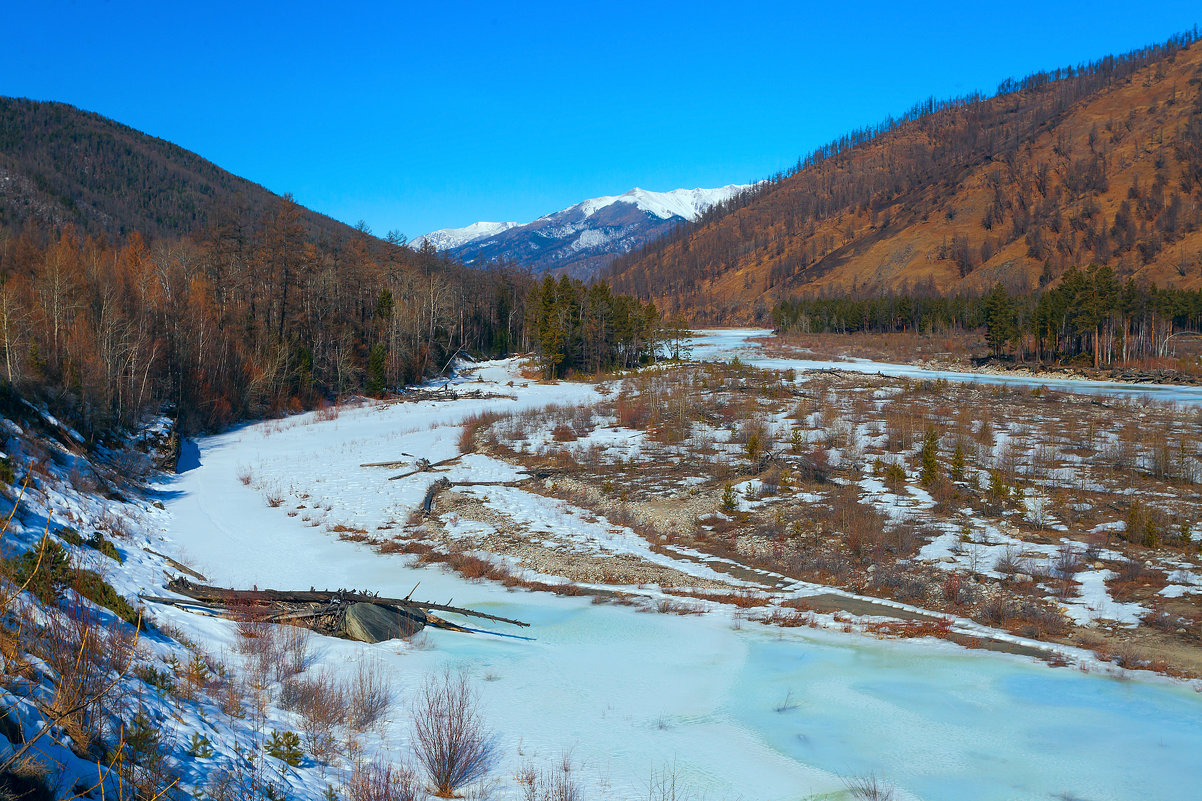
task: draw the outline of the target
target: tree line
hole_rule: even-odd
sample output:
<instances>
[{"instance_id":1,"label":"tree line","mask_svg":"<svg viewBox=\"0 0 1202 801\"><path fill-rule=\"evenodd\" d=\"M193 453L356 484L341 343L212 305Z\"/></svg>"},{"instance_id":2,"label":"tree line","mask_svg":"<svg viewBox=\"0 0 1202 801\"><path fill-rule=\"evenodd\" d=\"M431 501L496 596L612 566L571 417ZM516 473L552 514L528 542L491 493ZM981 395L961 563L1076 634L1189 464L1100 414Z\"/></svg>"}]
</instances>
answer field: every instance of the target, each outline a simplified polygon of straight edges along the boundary
<instances>
[{"instance_id":1,"label":"tree line","mask_svg":"<svg viewBox=\"0 0 1202 801\"><path fill-rule=\"evenodd\" d=\"M461 349L476 357L502 355L524 344L523 304L532 279L511 271L476 271L448 261L429 248L419 251L357 231L350 236L327 237L307 226L303 209L285 197L255 220L230 210L196 235L149 240L137 233L111 237L82 236L71 226L55 230L27 224L19 230L0 228L0 379L23 394L42 401L90 437L133 422L147 411L170 407L187 429L215 429L241 419L309 408L346 393L369 391L377 394L438 372Z\"/></svg>"},{"instance_id":2,"label":"tree line","mask_svg":"<svg viewBox=\"0 0 1202 801\"><path fill-rule=\"evenodd\" d=\"M939 333L984 330L988 346L995 357L1012 356L1020 360L1061 361L1086 356L1097 367L1168 356L1173 336L1189 332L1202 332L1202 291L1138 284L1132 279L1120 283L1111 267L1094 265L1084 269L1070 268L1055 285L1031 292L1012 292L999 283L985 295L944 297L903 295L862 298L805 298L781 301L772 311L777 330L810 333L902 332Z\"/></svg>"},{"instance_id":3,"label":"tree line","mask_svg":"<svg viewBox=\"0 0 1202 801\"><path fill-rule=\"evenodd\" d=\"M680 343L685 326L678 320L667 326L661 326L659 313L654 304L612 293L608 284L599 282L587 285L566 275L557 280L548 275L531 289L526 304L526 329L530 345L536 354L543 374L548 378L559 377L571 370L593 372L618 368L631 368L654 359L664 342ZM668 346L673 355L679 355L677 344Z\"/></svg>"},{"instance_id":4,"label":"tree line","mask_svg":"<svg viewBox=\"0 0 1202 801\"><path fill-rule=\"evenodd\" d=\"M1139 285L1132 279L1120 283L1111 267L1094 265L1085 270L1071 268L1056 286L1037 293L1012 294L999 284L981 299L981 313L989 346L995 356L1011 354L1020 360L1057 361L1084 356L1091 358L1094 368L1168 356L1174 335L1202 332L1202 291Z\"/></svg>"}]
</instances>

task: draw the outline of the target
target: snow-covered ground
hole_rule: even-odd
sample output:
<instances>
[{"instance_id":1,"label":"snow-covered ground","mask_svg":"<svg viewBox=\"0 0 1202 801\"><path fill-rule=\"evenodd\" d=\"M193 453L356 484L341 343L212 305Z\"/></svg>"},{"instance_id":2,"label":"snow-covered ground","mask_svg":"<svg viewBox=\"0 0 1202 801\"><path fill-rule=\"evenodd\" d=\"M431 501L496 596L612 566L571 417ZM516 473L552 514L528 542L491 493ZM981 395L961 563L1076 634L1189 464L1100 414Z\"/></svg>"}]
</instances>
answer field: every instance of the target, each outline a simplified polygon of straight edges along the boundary
<instances>
[{"instance_id":1,"label":"snow-covered ground","mask_svg":"<svg viewBox=\"0 0 1202 801\"><path fill-rule=\"evenodd\" d=\"M158 487L167 511L148 523L153 547L188 562L218 584L283 588L359 587L399 595L446 601L528 621L533 641L430 631L428 650L402 641L373 646L322 639L319 659L333 667L372 656L382 659L403 700L429 671L448 665L467 667L482 689L487 719L501 732L504 761L496 772L500 797L521 797L512 778L527 761L552 763L568 750L581 766L587 798L645 798L651 772L673 763L684 781L711 799L797 799L844 791L843 777L873 773L898 784L898 798L945 799L1085 798L1092 799L1180 799L1200 778L1197 754L1202 753L1202 696L1183 683L1112 677L1054 668L1020 657L970 651L939 641L883 641L835 631L768 627L748 622L722 606L701 617L662 614L480 583L337 539L327 528L338 524L374 531L403 522L424 494L430 475L388 481L408 469L360 467L365 463L455 456L461 421L474 412L589 401L596 396L591 385L532 383L518 377L514 361L481 365L474 387L515 395L515 399L361 405L322 421L314 414L252 425L197 442L189 468ZM572 526L572 545L607 552L634 552L646 546L610 529L563 518L573 510L507 487L494 500L513 516ZM158 613L217 648L228 647L228 624L165 608ZM453 465L446 476L506 479L508 467L480 456ZM694 354L726 358L757 331L702 337ZM395 711L383 745L403 752L408 733L403 706ZM698 564L681 559L681 572L697 574Z\"/></svg>"}]
</instances>

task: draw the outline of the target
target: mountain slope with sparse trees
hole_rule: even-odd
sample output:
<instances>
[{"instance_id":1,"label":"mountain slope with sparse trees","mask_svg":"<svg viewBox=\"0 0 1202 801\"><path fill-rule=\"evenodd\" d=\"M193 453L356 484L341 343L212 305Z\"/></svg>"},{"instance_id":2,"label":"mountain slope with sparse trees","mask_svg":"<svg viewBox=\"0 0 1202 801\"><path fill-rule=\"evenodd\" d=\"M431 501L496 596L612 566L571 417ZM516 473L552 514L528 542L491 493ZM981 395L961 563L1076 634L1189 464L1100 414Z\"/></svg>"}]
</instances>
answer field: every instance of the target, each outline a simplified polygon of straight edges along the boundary
<instances>
[{"instance_id":1,"label":"mountain slope with sparse trees","mask_svg":"<svg viewBox=\"0 0 1202 801\"><path fill-rule=\"evenodd\" d=\"M615 262L609 271L615 290L654 300L662 309L686 311L695 322L767 320L778 301L797 297L980 294L1000 282L1015 291L1050 285L1074 266L1109 265L1118 279L1188 287L1202 286L1202 49L1196 31L1141 50L1003 83L995 94L921 103L905 116L842 137L728 205Z\"/></svg>"}]
</instances>

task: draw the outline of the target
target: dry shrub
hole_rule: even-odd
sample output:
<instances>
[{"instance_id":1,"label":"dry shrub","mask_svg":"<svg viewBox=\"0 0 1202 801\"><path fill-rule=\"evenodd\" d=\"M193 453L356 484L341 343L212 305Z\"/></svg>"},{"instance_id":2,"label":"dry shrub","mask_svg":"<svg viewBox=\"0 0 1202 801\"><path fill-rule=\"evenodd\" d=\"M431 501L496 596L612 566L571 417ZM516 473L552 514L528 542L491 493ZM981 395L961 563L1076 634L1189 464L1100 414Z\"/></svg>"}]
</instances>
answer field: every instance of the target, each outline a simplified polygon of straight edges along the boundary
<instances>
[{"instance_id":1,"label":"dry shrub","mask_svg":"<svg viewBox=\"0 0 1202 801\"><path fill-rule=\"evenodd\" d=\"M491 579L505 582L510 576L510 572L507 566L496 564L488 560L470 554L454 551L445 555L445 563L466 578L470 580L480 580Z\"/></svg>"},{"instance_id":2,"label":"dry shrub","mask_svg":"<svg viewBox=\"0 0 1202 801\"><path fill-rule=\"evenodd\" d=\"M563 443L576 441L578 438L573 428L567 424L561 423L552 428L551 437L552 441Z\"/></svg>"},{"instance_id":3,"label":"dry shrub","mask_svg":"<svg viewBox=\"0 0 1202 801\"><path fill-rule=\"evenodd\" d=\"M443 674L429 677L417 693L412 710L413 742L416 758L426 774L432 794L441 798L452 798L460 788L484 778L492 770L499 756L497 737L485 727L478 710L478 698L464 673L454 674L448 671Z\"/></svg>"},{"instance_id":4,"label":"dry shrub","mask_svg":"<svg viewBox=\"0 0 1202 801\"><path fill-rule=\"evenodd\" d=\"M282 681L305 671L311 665L311 632L298 626L284 625L277 627L277 656L274 667L274 676L276 681Z\"/></svg>"},{"instance_id":5,"label":"dry shrub","mask_svg":"<svg viewBox=\"0 0 1202 801\"><path fill-rule=\"evenodd\" d=\"M863 623L863 631L880 637L899 638L910 638L933 637L945 639L954 634L951 630L952 622L949 618L929 619L923 618L912 620L894 620L872 621Z\"/></svg>"},{"instance_id":6,"label":"dry shrub","mask_svg":"<svg viewBox=\"0 0 1202 801\"><path fill-rule=\"evenodd\" d=\"M1011 575L1026 572L1024 563L1018 550L1012 545L1007 545L996 559L994 563L994 570L1005 575Z\"/></svg>"},{"instance_id":7,"label":"dry shrub","mask_svg":"<svg viewBox=\"0 0 1202 801\"><path fill-rule=\"evenodd\" d=\"M469 453L475 450L477 435L484 429L501 419L502 415L495 412L484 411L475 413L467 417L464 421L461 433L457 443L459 450L463 453Z\"/></svg>"},{"instance_id":8,"label":"dry shrub","mask_svg":"<svg viewBox=\"0 0 1202 801\"><path fill-rule=\"evenodd\" d=\"M618 424L622 427L639 430L644 428L651 422L652 414L652 409L649 403L640 396L633 397L623 394L618 397L615 406L615 413L618 419Z\"/></svg>"},{"instance_id":9,"label":"dry shrub","mask_svg":"<svg viewBox=\"0 0 1202 801\"><path fill-rule=\"evenodd\" d=\"M100 742L106 734L104 707L120 705L123 699L119 686L108 689L114 673L122 674L128 671L136 652L136 636L121 625L107 630L96 609L73 596L64 600L60 614L47 614L45 625L26 643L36 655L45 661L54 671L53 694L45 709L49 717L57 722L80 749L88 750Z\"/></svg>"},{"instance_id":10,"label":"dry shrub","mask_svg":"<svg viewBox=\"0 0 1202 801\"><path fill-rule=\"evenodd\" d=\"M378 660L367 662L360 662L354 674L348 681L349 700L348 717L351 726L359 730L366 730L381 720L388 712L392 705L392 695L391 688L385 678L382 666Z\"/></svg>"},{"instance_id":11,"label":"dry shrub","mask_svg":"<svg viewBox=\"0 0 1202 801\"><path fill-rule=\"evenodd\" d=\"M310 642L311 633L307 630L296 626L275 624L264 620L262 611L250 605L241 605L231 610L239 633L238 650L246 657L250 675L259 686L264 686L271 681L282 681L307 669L311 663Z\"/></svg>"},{"instance_id":12,"label":"dry shrub","mask_svg":"<svg viewBox=\"0 0 1202 801\"><path fill-rule=\"evenodd\" d=\"M314 413L314 420L318 422L328 422L338 419L340 412L340 408L337 403L331 403L323 398L319 401L318 406Z\"/></svg>"},{"instance_id":13,"label":"dry shrub","mask_svg":"<svg viewBox=\"0 0 1202 801\"><path fill-rule=\"evenodd\" d=\"M407 767L372 762L356 764L343 788L343 798L347 801L417 801L425 796L420 787L413 770Z\"/></svg>"},{"instance_id":14,"label":"dry shrub","mask_svg":"<svg viewBox=\"0 0 1202 801\"><path fill-rule=\"evenodd\" d=\"M862 801L892 801L895 793L895 786L871 774L866 776L852 777L844 782L852 798Z\"/></svg>"},{"instance_id":15,"label":"dry shrub","mask_svg":"<svg viewBox=\"0 0 1202 801\"><path fill-rule=\"evenodd\" d=\"M959 573L951 572L944 580L941 587L941 593L944 601L954 607L958 605L963 601L962 597L963 581Z\"/></svg>"},{"instance_id":16,"label":"dry shrub","mask_svg":"<svg viewBox=\"0 0 1202 801\"><path fill-rule=\"evenodd\" d=\"M999 592L981 606L981 619L992 626L1003 628L1026 637L1037 639L1050 635L1059 635L1065 633L1069 627L1067 620L1059 608L1035 598L1019 598L1009 597Z\"/></svg>"},{"instance_id":17,"label":"dry shrub","mask_svg":"<svg viewBox=\"0 0 1202 801\"><path fill-rule=\"evenodd\" d=\"M674 761L671 765L665 765L658 770L653 769L648 783L648 801L697 801L700 797L696 791L685 783L679 775Z\"/></svg>"},{"instance_id":18,"label":"dry shrub","mask_svg":"<svg viewBox=\"0 0 1202 801\"><path fill-rule=\"evenodd\" d=\"M788 609L774 608L769 613L751 618L756 622L788 628L797 627L809 627L816 625L816 620L812 612L795 609Z\"/></svg>"},{"instance_id":19,"label":"dry shrub","mask_svg":"<svg viewBox=\"0 0 1202 801\"><path fill-rule=\"evenodd\" d=\"M573 775L574 768L569 754L565 754L559 765L553 768L536 769L533 765L526 765L518 775L517 780L521 787L523 801L583 801L584 795Z\"/></svg>"},{"instance_id":20,"label":"dry shrub","mask_svg":"<svg viewBox=\"0 0 1202 801\"><path fill-rule=\"evenodd\" d=\"M252 744L240 752L246 756L230 760L227 767L218 768L208 773L204 778L203 798L207 801L278 801L286 796L271 768L265 763L260 746Z\"/></svg>"},{"instance_id":21,"label":"dry shrub","mask_svg":"<svg viewBox=\"0 0 1202 801\"><path fill-rule=\"evenodd\" d=\"M656 611L662 614L673 614L685 616L692 615L700 615L705 614L705 609L696 605L680 603L671 599L665 598L658 602L655 608Z\"/></svg>"},{"instance_id":22,"label":"dry shrub","mask_svg":"<svg viewBox=\"0 0 1202 801\"><path fill-rule=\"evenodd\" d=\"M300 715L302 719L300 729L304 738L306 750L321 762L328 762L336 755L338 743L337 727L346 721L350 704L346 685L331 671L320 671L313 674L293 677L283 682L280 694L281 706Z\"/></svg>"},{"instance_id":23,"label":"dry shrub","mask_svg":"<svg viewBox=\"0 0 1202 801\"><path fill-rule=\"evenodd\" d=\"M766 606L769 602L766 597L754 593L750 590L742 590L730 592L704 592L689 590L673 590L674 594L705 600L729 604L741 609L745 609Z\"/></svg>"}]
</instances>

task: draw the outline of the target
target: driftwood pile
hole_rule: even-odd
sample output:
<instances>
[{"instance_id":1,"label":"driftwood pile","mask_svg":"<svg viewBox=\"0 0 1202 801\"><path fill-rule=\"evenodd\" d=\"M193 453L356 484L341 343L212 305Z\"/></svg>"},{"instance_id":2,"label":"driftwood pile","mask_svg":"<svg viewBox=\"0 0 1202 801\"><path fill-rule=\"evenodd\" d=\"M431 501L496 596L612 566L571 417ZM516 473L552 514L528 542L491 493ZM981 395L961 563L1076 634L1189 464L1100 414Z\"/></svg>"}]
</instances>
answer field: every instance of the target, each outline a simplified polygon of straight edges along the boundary
<instances>
[{"instance_id":1,"label":"driftwood pile","mask_svg":"<svg viewBox=\"0 0 1202 801\"><path fill-rule=\"evenodd\" d=\"M167 583L167 589L188 599L153 596L142 596L147 601L185 607L200 607L212 614L221 614L248 619L301 626L325 635L371 643L410 637L427 626L472 634L478 630L456 624L432 614L433 610L525 627L528 623L450 605L413 600L409 598L387 598L351 590L319 591L238 590L201 585L179 576Z\"/></svg>"},{"instance_id":2,"label":"driftwood pile","mask_svg":"<svg viewBox=\"0 0 1202 801\"><path fill-rule=\"evenodd\" d=\"M464 390L458 389L452 389L449 385L439 388L414 388L408 389L399 394L384 401L388 404L423 401L447 401L471 399L476 400L501 399L516 400L516 396L511 394L488 392L481 389Z\"/></svg>"}]
</instances>

